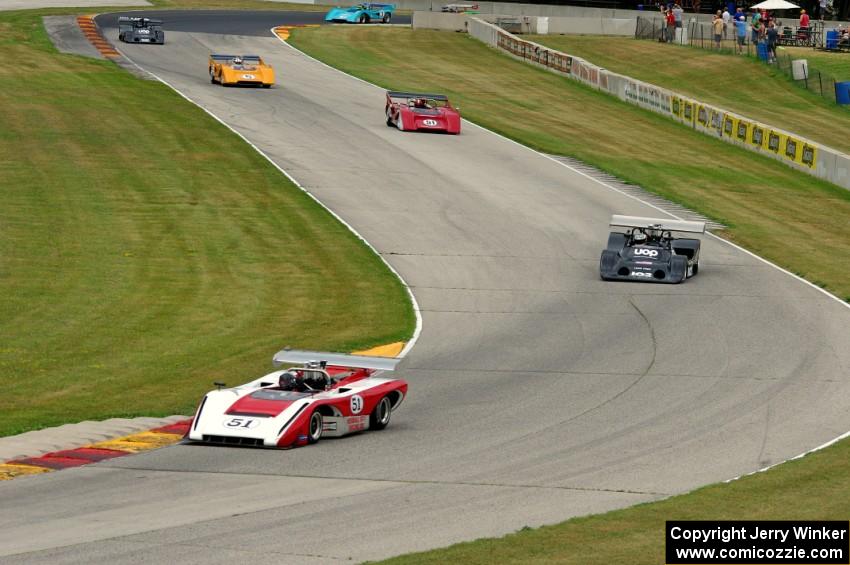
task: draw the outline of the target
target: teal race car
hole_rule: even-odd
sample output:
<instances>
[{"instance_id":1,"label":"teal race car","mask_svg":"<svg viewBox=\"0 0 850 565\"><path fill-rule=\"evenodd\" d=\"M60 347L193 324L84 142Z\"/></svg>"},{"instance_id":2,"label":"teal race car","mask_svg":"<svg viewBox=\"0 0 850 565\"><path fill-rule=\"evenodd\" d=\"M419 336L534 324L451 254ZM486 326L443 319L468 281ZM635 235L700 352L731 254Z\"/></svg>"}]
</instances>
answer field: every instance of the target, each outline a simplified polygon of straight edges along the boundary
<instances>
[{"instance_id":1,"label":"teal race car","mask_svg":"<svg viewBox=\"0 0 850 565\"><path fill-rule=\"evenodd\" d=\"M363 3L345 8L339 7L331 9L325 16L325 21L339 23L389 23L396 5L390 4L368 3Z\"/></svg>"}]
</instances>

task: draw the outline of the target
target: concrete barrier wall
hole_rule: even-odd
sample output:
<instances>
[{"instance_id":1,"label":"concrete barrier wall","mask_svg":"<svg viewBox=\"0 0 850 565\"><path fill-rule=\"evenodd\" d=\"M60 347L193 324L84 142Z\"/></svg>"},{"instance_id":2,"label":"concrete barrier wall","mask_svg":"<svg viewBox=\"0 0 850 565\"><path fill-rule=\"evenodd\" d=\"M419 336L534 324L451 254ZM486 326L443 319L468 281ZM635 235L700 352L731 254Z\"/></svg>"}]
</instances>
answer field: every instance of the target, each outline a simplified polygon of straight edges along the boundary
<instances>
[{"instance_id":1,"label":"concrete barrier wall","mask_svg":"<svg viewBox=\"0 0 850 565\"><path fill-rule=\"evenodd\" d=\"M581 58L572 56L523 39L477 17L467 17L467 27L470 35L518 59L579 81L594 88L608 92L624 101L663 115L687 125L700 132L778 160L792 167L850 190L850 156L798 135L660 87L609 71Z\"/></svg>"},{"instance_id":2,"label":"concrete barrier wall","mask_svg":"<svg viewBox=\"0 0 850 565\"><path fill-rule=\"evenodd\" d=\"M431 29L457 31L465 31L468 17L476 17L489 23L496 23L499 18L513 18L519 21L522 28L521 33L560 34L586 34L599 35L634 36L636 23L634 20L622 19L601 20L597 18L573 18L488 15L472 15L415 11L413 15L413 29Z\"/></svg>"},{"instance_id":3,"label":"concrete barrier wall","mask_svg":"<svg viewBox=\"0 0 850 565\"><path fill-rule=\"evenodd\" d=\"M421 11L420 11L414 11L412 19L412 25L414 29L432 29L450 31L466 31L466 26L467 16L464 14Z\"/></svg>"},{"instance_id":4,"label":"concrete barrier wall","mask_svg":"<svg viewBox=\"0 0 850 565\"><path fill-rule=\"evenodd\" d=\"M636 19L573 17L549 17L549 34L564 34L577 35L581 34L600 35L635 36Z\"/></svg>"}]
</instances>

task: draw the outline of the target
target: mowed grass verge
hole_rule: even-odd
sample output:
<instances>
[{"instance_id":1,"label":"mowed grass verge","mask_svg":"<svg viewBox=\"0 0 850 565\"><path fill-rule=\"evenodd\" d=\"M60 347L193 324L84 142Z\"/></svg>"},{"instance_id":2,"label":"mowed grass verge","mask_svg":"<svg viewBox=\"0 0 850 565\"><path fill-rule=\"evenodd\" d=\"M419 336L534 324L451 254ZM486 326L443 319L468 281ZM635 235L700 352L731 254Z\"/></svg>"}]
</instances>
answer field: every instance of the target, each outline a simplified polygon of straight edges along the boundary
<instances>
[{"instance_id":1,"label":"mowed grass verge","mask_svg":"<svg viewBox=\"0 0 850 565\"><path fill-rule=\"evenodd\" d=\"M271 355L284 346L345 351L409 338L416 322L405 289L378 256L238 137L161 83L139 80L110 63L54 53L37 13L0 13L0 250L0 436L68 422L121 416L189 414L214 379L237 385L271 370ZM265 91L245 90L245 96L262 95Z\"/></svg>"},{"instance_id":2,"label":"mowed grass verge","mask_svg":"<svg viewBox=\"0 0 850 565\"><path fill-rule=\"evenodd\" d=\"M459 34L420 31L337 28L295 31L294 45L334 66L389 88L448 92L471 120L546 152L572 155L726 222L730 227L726 235L794 270L813 269L834 290L849 292L840 269L829 265L838 249L839 264L848 265L848 239L838 227L845 224L850 205L847 191L817 181L774 162L710 139L648 112L644 112L575 83L514 61ZM850 512L850 479L845 471L850 445L845 441L803 458L728 484L713 485L685 495L604 514L574 519L557 525L523 530L498 539L484 539L436 550L402 556L382 562L393 565L459 563L471 564L573 564L578 565L663 564L665 520L816 519L845 520ZM814 260L806 256L820 244L808 237L824 237L830 252ZM803 254L784 255L786 236L807 247Z\"/></svg>"},{"instance_id":3,"label":"mowed grass verge","mask_svg":"<svg viewBox=\"0 0 850 565\"><path fill-rule=\"evenodd\" d=\"M772 160L697 133L683 125L628 104L567 79L514 60L463 34L425 30L337 27L296 30L291 40L295 46L334 66L382 86L393 89L446 92L470 120L541 151L575 157L729 225L725 236L849 300L850 280L845 274L850 261L850 232L846 229L850 212L850 192L826 183Z\"/></svg>"},{"instance_id":4,"label":"mowed grass verge","mask_svg":"<svg viewBox=\"0 0 850 565\"><path fill-rule=\"evenodd\" d=\"M593 63L616 72L688 95L817 141L846 153L850 153L850 109L835 104L797 85L779 70L750 57L623 37L545 35L528 37L532 41L584 58ZM811 49L794 49L794 58L810 58L810 64L821 67L821 61L833 54L819 54ZM850 58L844 54L845 80L850 80Z\"/></svg>"},{"instance_id":5,"label":"mowed grass verge","mask_svg":"<svg viewBox=\"0 0 850 565\"><path fill-rule=\"evenodd\" d=\"M850 456L850 442L844 441L828 448L770 470L729 483L704 487L688 494L607 513L573 519L560 524L533 529L525 529L501 538L482 539L431 551L406 555L380 562L385 565L424 565L452 563L471 565L555 564L560 565L656 565L665 563L665 520L846 520L850 512L850 476L847 472L847 461Z\"/></svg>"}]
</instances>

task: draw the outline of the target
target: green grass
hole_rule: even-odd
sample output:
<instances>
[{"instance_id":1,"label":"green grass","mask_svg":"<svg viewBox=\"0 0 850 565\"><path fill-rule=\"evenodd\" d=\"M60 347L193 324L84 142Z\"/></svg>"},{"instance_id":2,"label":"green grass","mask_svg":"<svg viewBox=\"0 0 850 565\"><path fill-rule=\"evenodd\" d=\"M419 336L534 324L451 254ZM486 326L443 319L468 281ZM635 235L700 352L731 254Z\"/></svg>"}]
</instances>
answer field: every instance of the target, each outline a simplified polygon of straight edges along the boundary
<instances>
[{"instance_id":1,"label":"green grass","mask_svg":"<svg viewBox=\"0 0 850 565\"><path fill-rule=\"evenodd\" d=\"M729 225L726 236L763 256L822 285L842 298L850 296L850 284L845 267L850 264L850 234L846 228L850 210L850 192L792 169L780 163L708 137L666 118L630 105L571 80L512 59L465 35L447 32L345 27L296 30L291 41L295 46L328 63L384 87L403 90L444 91L462 108L464 116L482 125L544 152L573 156Z\"/></svg>"},{"instance_id":2,"label":"green grass","mask_svg":"<svg viewBox=\"0 0 850 565\"><path fill-rule=\"evenodd\" d=\"M323 4L312 4L282 3L259 0L148 0L157 9L167 8L180 9L229 9L264 10L327 11L329 6L336 5L329 1Z\"/></svg>"},{"instance_id":3,"label":"green grass","mask_svg":"<svg viewBox=\"0 0 850 565\"><path fill-rule=\"evenodd\" d=\"M162 84L137 79L108 62L54 53L36 12L0 13L0 239L0 436L90 418L189 413L214 379L238 384L269 371L272 354L283 346L344 351L409 338L415 322L406 291L375 254L238 137Z\"/></svg>"},{"instance_id":4,"label":"green grass","mask_svg":"<svg viewBox=\"0 0 850 565\"><path fill-rule=\"evenodd\" d=\"M850 512L850 477L847 472L847 461L850 456L850 442L845 441L799 460L791 461L769 471L746 477L731 483L708 486L687 494L608 513L573 519L557 525L524 530L496 539L483 539L436 550L397 557L380 562L385 565L423 565L453 563L468 565L554 564L565 565L656 565L664 563L664 533L666 520L846 520Z\"/></svg>"},{"instance_id":5,"label":"green grass","mask_svg":"<svg viewBox=\"0 0 850 565\"><path fill-rule=\"evenodd\" d=\"M839 81L846 81L850 80L850 55L846 52L842 52L815 50L810 48L796 47L780 47L778 50L778 56L787 55L794 59L803 59L807 60L810 67L818 69L827 74L832 76Z\"/></svg>"},{"instance_id":6,"label":"green grass","mask_svg":"<svg viewBox=\"0 0 850 565\"><path fill-rule=\"evenodd\" d=\"M653 41L619 37L542 35L528 36L530 40L586 59L609 70L676 91L817 141L846 153L850 153L850 109L839 106L797 85L782 72L753 58L695 48L674 46ZM795 57L809 58L809 63L828 72L823 60L836 58L807 49L794 49ZM843 75L850 81L850 56L843 54ZM838 76L838 68L830 73Z\"/></svg>"}]
</instances>

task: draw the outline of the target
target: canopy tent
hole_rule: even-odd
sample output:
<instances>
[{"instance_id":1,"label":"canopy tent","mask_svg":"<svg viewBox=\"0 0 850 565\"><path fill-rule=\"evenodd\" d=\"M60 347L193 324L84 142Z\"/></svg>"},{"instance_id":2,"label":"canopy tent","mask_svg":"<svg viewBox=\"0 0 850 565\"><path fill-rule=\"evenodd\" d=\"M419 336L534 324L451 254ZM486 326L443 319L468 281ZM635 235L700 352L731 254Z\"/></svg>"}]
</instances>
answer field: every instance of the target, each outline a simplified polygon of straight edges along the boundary
<instances>
[{"instance_id":1,"label":"canopy tent","mask_svg":"<svg viewBox=\"0 0 850 565\"><path fill-rule=\"evenodd\" d=\"M801 7L785 0L765 0L761 2L752 6L753 9L768 10L798 9Z\"/></svg>"}]
</instances>

